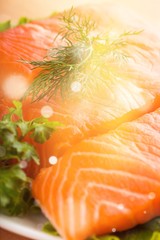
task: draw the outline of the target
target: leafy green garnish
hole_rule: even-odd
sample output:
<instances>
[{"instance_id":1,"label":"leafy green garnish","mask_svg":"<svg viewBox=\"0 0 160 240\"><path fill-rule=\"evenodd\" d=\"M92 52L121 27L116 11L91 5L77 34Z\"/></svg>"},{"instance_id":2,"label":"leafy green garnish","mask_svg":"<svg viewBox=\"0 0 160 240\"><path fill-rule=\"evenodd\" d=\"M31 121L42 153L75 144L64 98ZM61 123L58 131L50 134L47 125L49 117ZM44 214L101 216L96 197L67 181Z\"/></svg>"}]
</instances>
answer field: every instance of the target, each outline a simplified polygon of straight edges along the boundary
<instances>
[{"instance_id":1,"label":"leafy green garnish","mask_svg":"<svg viewBox=\"0 0 160 240\"><path fill-rule=\"evenodd\" d=\"M154 232L152 236L151 240L160 240L160 232Z\"/></svg>"},{"instance_id":2,"label":"leafy green garnish","mask_svg":"<svg viewBox=\"0 0 160 240\"><path fill-rule=\"evenodd\" d=\"M117 231L117 233L113 235L99 236L101 237L94 236L88 239L89 240L160 240L160 217L158 217L145 224L141 225L138 226L132 229L119 233Z\"/></svg>"},{"instance_id":3,"label":"leafy green garnish","mask_svg":"<svg viewBox=\"0 0 160 240\"><path fill-rule=\"evenodd\" d=\"M9 20L1 23L0 24L0 32L2 32L6 30L11 28L11 21Z\"/></svg>"},{"instance_id":4,"label":"leafy green garnish","mask_svg":"<svg viewBox=\"0 0 160 240\"><path fill-rule=\"evenodd\" d=\"M24 139L27 138L33 138L34 142L43 143L48 140L53 132L60 123L58 122L51 122L47 119L42 117L34 119L30 121L25 121L23 118L22 103L18 101L13 101L13 107L9 109L8 114L4 115L0 123L0 212L10 215L20 215L28 212L34 206L34 201L31 195L30 189L31 179L29 179L21 168L21 163L25 163L31 161L29 160L34 160L36 164L39 164L39 157L37 152L35 148Z\"/></svg>"},{"instance_id":5,"label":"leafy green garnish","mask_svg":"<svg viewBox=\"0 0 160 240\"><path fill-rule=\"evenodd\" d=\"M118 232L113 235L93 236L87 239L90 240L160 240L160 217L158 217L145 224L141 225L138 226L130 230L129 230L119 233ZM47 233L52 235L57 236L59 235L57 231L55 229L50 222L46 222L48 223L45 223L42 230Z\"/></svg>"},{"instance_id":6,"label":"leafy green garnish","mask_svg":"<svg viewBox=\"0 0 160 240\"><path fill-rule=\"evenodd\" d=\"M38 165L39 161L39 158L37 153L34 147L24 140L26 136L28 136L34 139L34 141L39 143L43 143L48 140L53 132L60 123L58 122L51 122L47 119L43 117L37 118L30 121L26 121L23 119L22 108L22 103L18 101L13 101L14 105L14 107L9 109L9 113L5 115L4 116L0 122L0 142L2 142L2 146L4 150L5 148L5 155L0 156L0 160L6 160L15 159L19 161L23 160L30 161L32 158ZM15 119L14 121L12 120Z\"/></svg>"},{"instance_id":7,"label":"leafy green garnish","mask_svg":"<svg viewBox=\"0 0 160 240\"><path fill-rule=\"evenodd\" d=\"M17 165L12 166L12 167L8 166L6 167L0 168L0 212L9 215L19 215L27 213L32 206L34 202L34 200L32 196L31 197L30 186L30 181L27 177L23 170Z\"/></svg>"},{"instance_id":8,"label":"leafy green garnish","mask_svg":"<svg viewBox=\"0 0 160 240\"><path fill-rule=\"evenodd\" d=\"M10 20L4 21L6 22L1 22L0 25L0 32L3 32L13 27L14 27L24 24L29 23L31 20L29 18L25 17L21 17L18 21L19 22L15 25L14 26Z\"/></svg>"},{"instance_id":9,"label":"leafy green garnish","mask_svg":"<svg viewBox=\"0 0 160 240\"><path fill-rule=\"evenodd\" d=\"M100 237L94 236L88 239L91 240L120 240L120 238L116 236L112 235L106 235L108 236L104 236Z\"/></svg>"},{"instance_id":10,"label":"leafy green garnish","mask_svg":"<svg viewBox=\"0 0 160 240\"><path fill-rule=\"evenodd\" d=\"M154 220L150 221L142 226L144 227L142 228L147 229L153 231L159 231L160 233L160 217L155 218Z\"/></svg>"},{"instance_id":11,"label":"leafy green garnish","mask_svg":"<svg viewBox=\"0 0 160 240\"><path fill-rule=\"evenodd\" d=\"M29 18L25 17L21 17L18 21L18 22L17 26L28 23L31 21Z\"/></svg>"},{"instance_id":12,"label":"leafy green garnish","mask_svg":"<svg viewBox=\"0 0 160 240\"><path fill-rule=\"evenodd\" d=\"M44 225L42 230L47 233L54 236L59 236L58 232L56 230L52 225L50 222L46 222Z\"/></svg>"},{"instance_id":13,"label":"leafy green garnish","mask_svg":"<svg viewBox=\"0 0 160 240\"><path fill-rule=\"evenodd\" d=\"M133 229L129 230L119 234L122 240L137 240L141 239L146 240L151 240L155 239L152 237L157 236L159 236L159 239L157 240L160 240L160 217L158 217L145 224L141 225L138 226Z\"/></svg>"},{"instance_id":14,"label":"leafy green garnish","mask_svg":"<svg viewBox=\"0 0 160 240\"><path fill-rule=\"evenodd\" d=\"M57 126L61 126L63 125L58 122L54 121L55 122L47 121L49 120L43 117L39 117L41 118L38 118L31 122L30 127L31 132L32 130L32 134L29 136L32 138L37 142L39 143L43 143L49 139L52 133L56 128Z\"/></svg>"},{"instance_id":15,"label":"leafy green garnish","mask_svg":"<svg viewBox=\"0 0 160 240\"><path fill-rule=\"evenodd\" d=\"M145 229L147 230L136 229L134 230L133 230L126 232L123 234L122 233L121 240L137 240L141 239L146 240L151 240L151 239L153 232L149 230Z\"/></svg>"}]
</instances>

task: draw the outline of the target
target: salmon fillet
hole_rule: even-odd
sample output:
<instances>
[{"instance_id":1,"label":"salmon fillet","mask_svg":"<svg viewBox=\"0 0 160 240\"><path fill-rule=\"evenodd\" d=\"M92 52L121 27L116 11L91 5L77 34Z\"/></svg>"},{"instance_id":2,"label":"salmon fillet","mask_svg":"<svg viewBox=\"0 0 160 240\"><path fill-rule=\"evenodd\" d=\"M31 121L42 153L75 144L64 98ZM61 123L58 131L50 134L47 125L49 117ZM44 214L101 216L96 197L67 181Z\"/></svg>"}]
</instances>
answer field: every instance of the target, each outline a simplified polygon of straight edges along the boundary
<instances>
[{"instance_id":1,"label":"salmon fillet","mask_svg":"<svg viewBox=\"0 0 160 240\"><path fill-rule=\"evenodd\" d=\"M97 31L109 33L115 35L125 31L144 30L141 34L126 38L126 46L122 49L123 53L130 56L126 63L108 60L109 66L113 68L115 75L113 78L108 78L107 73L102 84L97 77L88 83L84 94L76 93L65 101L60 96L52 98L49 102L45 99L35 103L31 103L29 98L23 102L23 107L25 119L32 119L41 115L41 110L45 105L50 106L53 110L53 114L49 119L62 122L64 126L58 129L44 145L35 145L38 151L41 159L40 167L36 166L32 163L28 168L28 174L33 177L36 175L41 167L49 166L48 158L54 155L58 157L62 156L71 147L83 139L105 133L124 122L134 119L155 108L155 100L160 92L160 71L159 67L160 57L159 53L160 49L159 42L159 36L147 25L137 18L128 13L124 16L124 12L118 7L113 7L109 5L96 5L90 6L79 7L76 12L90 16L97 22ZM36 21L6 31L0 34L0 62L2 67L0 71L1 86L0 87L0 100L1 116L6 112L6 108L11 105L12 98L4 90L4 84L11 78L15 79L16 92L22 78L29 85L40 70L32 70L31 66L19 62L20 59L33 60L42 60L47 53L48 49L59 42L53 44L53 40L59 30L59 15L49 19Z\"/></svg>"},{"instance_id":2,"label":"salmon fillet","mask_svg":"<svg viewBox=\"0 0 160 240\"><path fill-rule=\"evenodd\" d=\"M124 55L129 55L127 61L116 60L113 56L109 56L106 60L108 68L112 68L113 76L109 78L107 70L102 82L98 76L93 76L91 81L87 82L84 93L80 92L73 93L72 97L68 97L64 100L61 95L55 96L49 101L45 98L38 102L32 103L29 97L23 101L24 118L29 120L41 116L43 107L48 107L54 112L48 119L62 122L64 125L58 129L46 143L42 145L33 143L37 149L40 156L40 166L31 163L26 170L27 174L32 177L38 175L33 182L33 195L39 202L44 213L65 240L83 240L94 234L99 235L112 232L126 230L160 215L160 131L160 70L159 66L160 60L160 38L158 33L140 19L129 12L124 12L121 8L110 5L97 5L89 6L85 5L76 9L77 13L90 16L97 24L97 32L108 33L111 39L126 31L136 31L143 30L140 34L126 37L126 44L121 50ZM30 23L10 29L0 34L0 118L7 112L7 108L11 106L13 99L19 99L23 92L33 81L40 69L33 70L31 65L20 62L21 59L28 60L43 60L50 48L61 44L60 40L52 42L60 28L59 14L49 19L34 21ZM51 156L55 156L59 159L56 165L51 166L48 160ZM8 84L11 90L8 90Z\"/></svg>"},{"instance_id":3,"label":"salmon fillet","mask_svg":"<svg viewBox=\"0 0 160 240\"><path fill-rule=\"evenodd\" d=\"M72 147L68 152L58 159L58 163L51 167L42 170L33 183L33 195L38 201L44 213L65 240L83 240L92 235L99 235L116 231L122 231L133 227L138 224L141 224L155 217L160 215L160 133L160 107L158 110L129 123L125 123L116 129L107 134L89 138Z\"/></svg>"}]
</instances>

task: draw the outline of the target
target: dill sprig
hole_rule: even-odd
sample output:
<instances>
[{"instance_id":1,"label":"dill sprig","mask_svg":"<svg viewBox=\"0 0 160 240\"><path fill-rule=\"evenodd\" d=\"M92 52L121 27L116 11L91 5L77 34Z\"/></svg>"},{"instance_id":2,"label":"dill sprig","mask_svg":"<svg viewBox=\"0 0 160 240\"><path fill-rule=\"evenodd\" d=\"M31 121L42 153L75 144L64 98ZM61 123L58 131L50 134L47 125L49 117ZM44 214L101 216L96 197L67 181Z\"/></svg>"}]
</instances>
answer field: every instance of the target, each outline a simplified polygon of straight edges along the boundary
<instances>
[{"instance_id":1,"label":"dill sprig","mask_svg":"<svg viewBox=\"0 0 160 240\"><path fill-rule=\"evenodd\" d=\"M33 102L41 99L47 96L48 100L59 92L64 96L74 94L71 90L71 84L78 81L82 86L82 93L85 93L86 85L91 81L105 81L106 77L115 74L115 70L109 65L109 61L126 61L128 57L123 51L123 49L127 42L127 37L138 34L142 31L128 31L116 36L116 38L112 39L109 33L101 35L97 33L97 27L94 21L89 17L85 17L75 13L73 7L72 9L61 16L62 27L56 37L55 41L59 38L61 38L63 45L49 49L47 56L41 61L22 61L25 63L29 63L35 68L40 68L41 70L25 93L24 97L31 95Z\"/></svg>"}]
</instances>

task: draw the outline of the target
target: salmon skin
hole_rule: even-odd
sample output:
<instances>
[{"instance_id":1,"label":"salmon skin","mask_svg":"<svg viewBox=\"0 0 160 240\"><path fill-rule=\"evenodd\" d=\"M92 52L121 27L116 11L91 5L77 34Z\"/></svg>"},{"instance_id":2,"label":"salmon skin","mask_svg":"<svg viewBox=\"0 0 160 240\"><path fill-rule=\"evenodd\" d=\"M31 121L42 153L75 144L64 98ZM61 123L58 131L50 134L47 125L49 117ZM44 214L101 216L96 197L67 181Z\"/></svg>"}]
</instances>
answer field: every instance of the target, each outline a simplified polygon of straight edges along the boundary
<instances>
[{"instance_id":1,"label":"salmon skin","mask_svg":"<svg viewBox=\"0 0 160 240\"><path fill-rule=\"evenodd\" d=\"M61 235L66 240L83 240L92 235L99 235L116 231L122 231L133 227L138 224L141 224L155 217L160 215L160 130L160 107L157 111L147 114L135 121L123 124L118 128L109 133L87 139L74 146L65 154L59 159L57 164L51 167L42 170L33 183L33 194L40 204L42 210Z\"/></svg>"},{"instance_id":2,"label":"salmon skin","mask_svg":"<svg viewBox=\"0 0 160 240\"><path fill-rule=\"evenodd\" d=\"M159 42L160 38L153 30L146 25L138 18L133 17L132 14L126 13L124 18L124 12L118 7L97 5L80 7L75 11L88 15L96 21L99 31L108 32L112 35L123 33L126 29L131 31L138 30L144 30L141 34L135 36L131 36L126 39L126 45L123 50L125 54L130 56L126 63L114 62L112 66L115 70L117 76L109 79L106 75L106 81L99 85L99 79L87 84L86 94L82 98L81 93L75 93L72 98L65 101L60 97L51 99L48 103L46 98L37 103L31 104L30 99L23 101L23 106L25 118L30 120L35 117L41 116L41 108L49 105L53 110L53 114L50 119L62 122L64 126L53 134L52 138L44 145L35 145L38 151L41 159L40 167L36 166L32 163L28 170L28 174L33 177L38 173L40 168L49 166L48 158L54 155L58 157L62 156L68 149L83 139L105 133L123 122L131 120L149 111L153 107L155 98L160 92L160 70L159 66L160 58L159 52L160 48ZM53 40L61 27L57 15L52 18L33 22L0 33L0 62L1 66L0 75L0 100L1 116L6 113L6 108L11 105L11 101L15 98L8 95L8 92L4 90L4 86L8 79L15 79L15 91L13 86L12 92L17 92L20 80L19 79L25 80L29 86L38 72L32 69L32 66L21 63L19 59L34 60L41 60L46 56L48 49L58 43L53 44Z\"/></svg>"}]
</instances>

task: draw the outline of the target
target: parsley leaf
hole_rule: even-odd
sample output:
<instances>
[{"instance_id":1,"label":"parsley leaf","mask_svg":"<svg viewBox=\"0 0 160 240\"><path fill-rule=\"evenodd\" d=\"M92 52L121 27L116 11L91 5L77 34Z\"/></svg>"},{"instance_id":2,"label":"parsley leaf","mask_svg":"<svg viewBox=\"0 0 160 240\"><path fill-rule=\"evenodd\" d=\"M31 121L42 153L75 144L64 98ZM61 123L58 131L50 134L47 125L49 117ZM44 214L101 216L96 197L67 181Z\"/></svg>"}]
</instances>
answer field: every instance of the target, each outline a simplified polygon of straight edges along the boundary
<instances>
[{"instance_id":1,"label":"parsley leaf","mask_svg":"<svg viewBox=\"0 0 160 240\"><path fill-rule=\"evenodd\" d=\"M8 114L4 115L0 122L0 212L9 215L22 215L34 208L34 200L31 193L30 187L31 183L31 179L28 178L25 173L21 168L20 161L27 161L34 160L35 164L39 164L39 157L37 152L33 145L30 144L25 140L32 137L35 142L43 143L48 140L51 135L56 129L57 126L62 125L58 122L49 122L49 120L45 118L36 118L26 122L23 118L22 103L18 101L13 101L13 107L8 109Z\"/></svg>"},{"instance_id":2,"label":"parsley leaf","mask_svg":"<svg viewBox=\"0 0 160 240\"><path fill-rule=\"evenodd\" d=\"M0 168L0 212L9 215L21 215L27 212L29 209L33 204L34 200L32 196L29 188L30 186L30 182L29 178L27 178L26 174L20 168L18 165L11 166L13 167L8 166L4 168Z\"/></svg>"}]
</instances>

